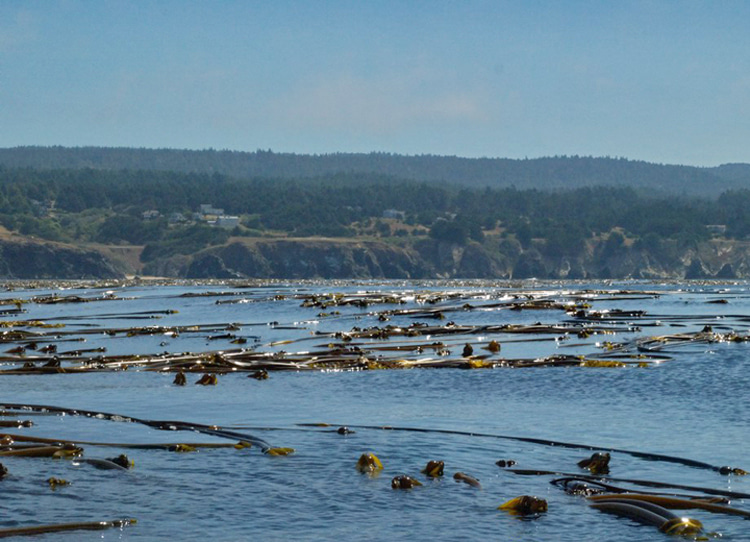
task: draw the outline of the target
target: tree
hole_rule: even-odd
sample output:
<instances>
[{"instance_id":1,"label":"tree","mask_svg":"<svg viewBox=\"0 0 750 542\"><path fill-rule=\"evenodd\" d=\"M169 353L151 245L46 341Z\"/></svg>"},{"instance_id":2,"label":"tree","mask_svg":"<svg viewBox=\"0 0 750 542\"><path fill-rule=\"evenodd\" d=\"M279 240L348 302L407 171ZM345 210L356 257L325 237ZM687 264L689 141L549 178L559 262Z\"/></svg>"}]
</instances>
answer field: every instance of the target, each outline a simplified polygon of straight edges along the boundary
<instances>
[{"instance_id":1,"label":"tree","mask_svg":"<svg viewBox=\"0 0 750 542\"><path fill-rule=\"evenodd\" d=\"M605 243L602 250L602 254L605 258L613 255L620 251L624 245L625 241L625 237L618 231L611 231Z\"/></svg>"},{"instance_id":2,"label":"tree","mask_svg":"<svg viewBox=\"0 0 750 542\"><path fill-rule=\"evenodd\" d=\"M459 223L455 221L449 221L441 218L441 219L436 220L430 229L429 236L435 239L460 245L465 245L468 239L469 235L468 227L463 223Z\"/></svg>"}]
</instances>

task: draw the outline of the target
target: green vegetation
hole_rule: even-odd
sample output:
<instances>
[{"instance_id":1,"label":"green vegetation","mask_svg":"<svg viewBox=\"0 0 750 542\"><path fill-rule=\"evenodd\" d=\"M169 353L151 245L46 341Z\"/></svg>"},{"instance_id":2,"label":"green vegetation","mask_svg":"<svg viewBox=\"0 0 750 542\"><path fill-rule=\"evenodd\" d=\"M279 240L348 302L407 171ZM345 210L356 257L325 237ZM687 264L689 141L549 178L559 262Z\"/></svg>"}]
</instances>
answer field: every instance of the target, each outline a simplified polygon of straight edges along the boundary
<instances>
[{"instance_id":1,"label":"green vegetation","mask_svg":"<svg viewBox=\"0 0 750 542\"><path fill-rule=\"evenodd\" d=\"M145 262L151 261L159 257L164 257L176 254L190 254L211 245L225 243L230 236L226 230L201 224L195 224L190 226L176 229L166 234L158 241L146 245L141 255L141 260Z\"/></svg>"},{"instance_id":2,"label":"green vegetation","mask_svg":"<svg viewBox=\"0 0 750 542\"><path fill-rule=\"evenodd\" d=\"M178 254L190 254L209 246L226 243L230 236L378 238L401 246L427 239L457 245L479 243L497 253L512 254L533 249L548 257L574 257L595 242L605 258L632 247L657 251L669 244L669 250L687 249L718 234L706 226L721 225L719 234L730 239L744 239L750 232L750 189L727 191L715 199L647 196L635 189L606 186L554 191L513 188L467 188L452 184L407 180L379 174L342 173L307 179L262 178L240 179L218 174L141 170L62 169L0 168L0 223L10 230L44 239L80 243L145 245L141 258L143 262ZM193 217L201 204L209 204L241 219L239 225L225 229Z\"/></svg>"},{"instance_id":3,"label":"green vegetation","mask_svg":"<svg viewBox=\"0 0 750 542\"><path fill-rule=\"evenodd\" d=\"M750 165L734 164L711 168L668 166L612 158L558 157L529 160L476 159L430 156L402 156L382 153L311 156L258 152L26 147L0 150L0 224L14 235L0 244L8 276L37 276L39 263L53 261L52 252L68 251L43 273L52 276L63 266L72 277L86 274L98 255L107 272L142 273L162 276L385 277L549 277L582 278L689 276L693 278L746 276L750 265ZM29 243L26 237L72 244L86 250ZM96 254L76 268L77 253ZM18 255L33 244L37 260Z\"/></svg>"},{"instance_id":4,"label":"green vegetation","mask_svg":"<svg viewBox=\"0 0 750 542\"><path fill-rule=\"evenodd\" d=\"M495 158L470 159L452 156L406 156L388 153L304 155L259 150L254 152L238 152L234 151L81 147L75 148L30 146L0 149L0 164L13 168L125 170L134 171L171 171L183 173L220 174L236 178L265 178L302 180L325 178L342 173L389 176L433 183L440 182L475 188L484 187L530 189L572 189L589 186L633 187L652 193L656 191L665 195L689 195L715 198L725 190L747 187L750 177L750 164L731 164L710 168L657 164L611 157L561 156L519 160Z\"/></svg>"}]
</instances>

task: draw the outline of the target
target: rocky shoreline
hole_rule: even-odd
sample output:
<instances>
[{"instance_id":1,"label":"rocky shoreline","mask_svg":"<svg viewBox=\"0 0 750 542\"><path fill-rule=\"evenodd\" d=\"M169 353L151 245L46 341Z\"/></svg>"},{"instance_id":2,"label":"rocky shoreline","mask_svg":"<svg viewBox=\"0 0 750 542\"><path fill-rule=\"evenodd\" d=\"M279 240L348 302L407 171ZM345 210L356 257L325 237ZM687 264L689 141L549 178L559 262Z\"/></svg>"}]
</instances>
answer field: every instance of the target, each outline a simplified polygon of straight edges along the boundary
<instances>
[{"instance_id":1,"label":"rocky shoreline","mask_svg":"<svg viewBox=\"0 0 750 542\"><path fill-rule=\"evenodd\" d=\"M335 239L258 239L235 241L203 250L193 254L159 258L137 269L113 257L115 250L70 245L21 238L0 240L0 279L106 279L138 274L180 279L407 279L416 280L439 279L636 279L750 279L750 242L713 240L686 248L665 244L654 250L629 246L608 252L595 244L589 244L577 254L567 255L552 254L542 245L523 248L516 242L453 244L430 239L399 245L377 240Z\"/></svg>"},{"instance_id":2,"label":"rocky shoreline","mask_svg":"<svg viewBox=\"0 0 750 542\"><path fill-rule=\"evenodd\" d=\"M123 277L123 273L114 262L110 261L98 251L61 243L39 241L27 238L0 240L0 278L9 279L102 279Z\"/></svg>"},{"instance_id":3,"label":"rocky shoreline","mask_svg":"<svg viewBox=\"0 0 750 542\"><path fill-rule=\"evenodd\" d=\"M475 242L461 246L429 239L411 245L399 246L377 241L293 240L261 240L253 242L236 242L202 251L191 256L181 256L154 261L143 269L148 274L198 279L214 278L365 279L447 279L452 278L481 279L712 279L750 278L750 244L744 242L710 241L685 249L666 245L655 251L625 247L610 254L603 253L600 247L588 246L578 255L551 256L541 248L532 247L525 250L508 242L497 250Z\"/></svg>"}]
</instances>

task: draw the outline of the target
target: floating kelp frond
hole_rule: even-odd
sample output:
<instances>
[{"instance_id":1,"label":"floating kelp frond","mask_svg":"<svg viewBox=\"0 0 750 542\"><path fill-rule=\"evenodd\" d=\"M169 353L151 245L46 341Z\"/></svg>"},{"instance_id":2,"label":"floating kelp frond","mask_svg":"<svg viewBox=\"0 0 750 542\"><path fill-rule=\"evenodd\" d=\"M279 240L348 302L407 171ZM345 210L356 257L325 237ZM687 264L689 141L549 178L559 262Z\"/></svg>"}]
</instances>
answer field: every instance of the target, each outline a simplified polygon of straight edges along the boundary
<instances>
[{"instance_id":1,"label":"floating kelp frond","mask_svg":"<svg viewBox=\"0 0 750 542\"><path fill-rule=\"evenodd\" d=\"M697 344L708 344L722 342L746 342L750 341L750 335L740 335L734 332L723 334L710 331L704 331L692 334L681 334L647 338L636 341L637 349L641 351L649 352L662 351L669 348L674 348Z\"/></svg>"},{"instance_id":2,"label":"floating kelp frond","mask_svg":"<svg viewBox=\"0 0 750 542\"><path fill-rule=\"evenodd\" d=\"M66 325L61 323L54 324L50 324L40 321L32 320L34 321L23 320L18 321L4 321L0 322L0 327L10 328L19 327L24 327L47 328L62 328Z\"/></svg>"},{"instance_id":3,"label":"floating kelp frond","mask_svg":"<svg viewBox=\"0 0 750 542\"><path fill-rule=\"evenodd\" d=\"M365 473L374 473L383 470L383 465L379 458L375 454L370 452L367 452L362 454L357 462L356 467L360 472Z\"/></svg>"},{"instance_id":4,"label":"floating kelp frond","mask_svg":"<svg viewBox=\"0 0 750 542\"><path fill-rule=\"evenodd\" d=\"M596 310L575 309L567 311L578 320L600 321L619 320L629 320L642 318L647 314L646 311L640 310L634 310L628 311L616 309L606 310Z\"/></svg>"},{"instance_id":5,"label":"floating kelp frond","mask_svg":"<svg viewBox=\"0 0 750 542\"><path fill-rule=\"evenodd\" d=\"M298 299L302 299L301 307L326 309L332 306L340 307L343 306L353 306L359 308L365 308L372 304L401 304L406 303L405 299L396 295L382 294L347 294L338 293L334 294L313 294L297 296Z\"/></svg>"},{"instance_id":6,"label":"floating kelp frond","mask_svg":"<svg viewBox=\"0 0 750 542\"><path fill-rule=\"evenodd\" d=\"M32 297L30 301L34 303L41 304L79 303L82 303L94 301L104 301L119 300L124 299L111 292L106 292L101 295L93 297L87 297L76 295L61 296L57 294L53 294L48 296L40 296Z\"/></svg>"},{"instance_id":7,"label":"floating kelp frond","mask_svg":"<svg viewBox=\"0 0 750 542\"><path fill-rule=\"evenodd\" d=\"M625 501L631 501L648 502L653 503L668 509L676 509L680 510L691 509L699 509L708 511L713 513L717 513L740 516L750 518L750 512L716 503L708 502L702 499L688 499L656 495L637 493L619 493L614 495L611 494L593 495L587 498L591 501L596 502L610 500L614 498Z\"/></svg>"},{"instance_id":8,"label":"floating kelp frond","mask_svg":"<svg viewBox=\"0 0 750 542\"><path fill-rule=\"evenodd\" d=\"M625 362L620 361L602 360L597 360L589 359L581 362L581 367L598 368L622 368L627 366Z\"/></svg>"},{"instance_id":9,"label":"floating kelp frond","mask_svg":"<svg viewBox=\"0 0 750 542\"><path fill-rule=\"evenodd\" d=\"M103 442L80 440L75 440L75 444L88 446L120 448L152 450L167 450L180 446L188 446L195 449L206 448L227 448L244 449L252 447L252 443L247 441L239 441L233 444L231 443L134 443L112 442ZM23 442L53 445L73 445L74 443L65 439L56 439L4 433L0 433L0 446L12 449L21 449L30 445L17 444Z\"/></svg>"},{"instance_id":10,"label":"floating kelp frond","mask_svg":"<svg viewBox=\"0 0 750 542\"><path fill-rule=\"evenodd\" d=\"M218 381L217 375L213 374L205 373L199 380L195 382L195 384L204 386L211 385L217 385Z\"/></svg>"},{"instance_id":11,"label":"floating kelp frond","mask_svg":"<svg viewBox=\"0 0 750 542\"><path fill-rule=\"evenodd\" d=\"M134 525L138 522L134 519L125 519L121 520L87 522L67 523L25 527L20 527L5 529L0 529L0 537L26 536L80 530L104 530L112 528L121 528Z\"/></svg>"},{"instance_id":12,"label":"floating kelp frond","mask_svg":"<svg viewBox=\"0 0 750 542\"><path fill-rule=\"evenodd\" d=\"M297 451L293 448L287 447L275 447L264 450L265 454L273 456L285 456L293 454Z\"/></svg>"},{"instance_id":13,"label":"floating kelp frond","mask_svg":"<svg viewBox=\"0 0 750 542\"><path fill-rule=\"evenodd\" d=\"M745 476L749 474L748 472L743 469L739 468L734 468L727 466L723 466L719 468L720 474L725 475L729 475L731 474L739 476Z\"/></svg>"},{"instance_id":14,"label":"floating kelp frond","mask_svg":"<svg viewBox=\"0 0 750 542\"><path fill-rule=\"evenodd\" d=\"M430 460L426 466L421 472L429 477L439 477L443 476L444 472L444 461Z\"/></svg>"},{"instance_id":15,"label":"floating kelp frond","mask_svg":"<svg viewBox=\"0 0 750 542\"><path fill-rule=\"evenodd\" d=\"M58 487L62 487L70 485L70 482L64 479L57 478L53 477L51 477L47 479L48 486L49 484L50 489L54 490Z\"/></svg>"},{"instance_id":16,"label":"floating kelp frond","mask_svg":"<svg viewBox=\"0 0 750 542\"><path fill-rule=\"evenodd\" d=\"M13 330L4 331L0 332L0 343L5 343L21 341L35 340L39 338L44 338L45 335L43 333L39 333L21 330L11 329Z\"/></svg>"},{"instance_id":17,"label":"floating kelp frond","mask_svg":"<svg viewBox=\"0 0 750 542\"><path fill-rule=\"evenodd\" d=\"M583 475L579 476L570 476L551 480L550 484L561 487L567 494L589 496L607 494L614 494L618 495L623 494L630 495L635 494L659 497L667 497L692 501L698 501L705 503L728 505L729 499L723 496L710 496L703 494L690 494L678 493L671 491L648 491L640 489L636 491L632 489L613 485L606 482L607 478L603 478L598 476Z\"/></svg>"},{"instance_id":18,"label":"floating kelp frond","mask_svg":"<svg viewBox=\"0 0 750 542\"><path fill-rule=\"evenodd\" d=\"M481 484L478 479L462 472L456 472L453 476L454 480L458 482L462 482L473 487L481 488Z\"/></svg>"},{"instance_id":19,"label":"floating kelp frond","mask_svg":"<svg viewBox=\"0 0 750 542\"><path fill-rule=\"evenodd\" d=\"M621 493L625 491L618 488L609 489L602 486L606 485L588 480L584 480L573 478L559 478L551 481L550 483L562 488L567 494L571 495L588 496L602 494L608 491L614 491L617 493Z\"/></svg>"},{"instance_id":20,"label":"floating kelp frond","mask_svg":"<svg viewBox=\"0 0 750 542\"><path fill-rule=\"evenodd\" d=\"M703 526L699 521L678 517L663 507L650 503L635 501L625 502L612 498L607 500L592 503L591 506L601 511L628 518L647 525L651 525L668 534L691 535L701 534Z\"/></svg>"},{"instance_id":21,"label":"floating kelp frond","mask_svg":"<svg viewBox=\"0 0 750 542\"><path fill-rule=\"evenodd\" d=\"M578 462L578 466L583 469L589 470L591 473L596 475L601 474L609 474L609 465L611 457L609 453L605 452L596 452L590 457Z\"/></svg>"},{"instance_id":22,"label":"floating kelp frond","mask_svg":"<svg viewBox=\"0 0 750 542\"><path fill-rule=\"evenodd\" d=\"M512 499L499 506L498 509L503 510L515 515L525 516L538 514L547 512L548 508L548 504L546 500L540 498L535 496L524 495Z\"/></svg>"},{"instance_id":23,"label":"floating kelp frond","mask_svg":"<svg viewBox=\"0 0 750 542\"><path fill-rule=\"evenodd\" d=\"M171 445L166 449L171 452L183 453L196 452L198 448L187 444L181 443L177 443L179 444Z\"/></svg>"},{"instance_id":24,"label":"floating kelp frond","mask_svg":"<svg viewBox=\"0 0 750 542\"><path fill-rule=\"evenodd\" d=\"M9 427L14 428L29 427L33 426L33 422L26 420L17 420L13 421L5 420L0 420L0 427Z\"/></svg>"},{"instance_id":25,"label":"floating kelp frond","mask_svg":"<svg viewBox=\"0 0 750 542\"><path fill-rule=\"evenodd\" d=\"M29 300L14 298L9 298L7 299L0 299L0 306L7 305L14 305L18 308L21 309L20 308L23 304L31 302Z\"/></svg>"},{"instance_id":26,"label":"floating kelp frond","mask_svg":"<svg viewBox=\"0 0 750 542\"><path fill-rule=\"evenodd\" d=\"M555 476L575 479L579 478L587 481L602 482L603 480L621 483L625 483L647 487L657 488L676 489L726 497L733 499L750 499L750 493L741 492L710 488L668 483L650 480L642 480L619 478L575 475L577 474L555 471L527 469L509 469L508 472L525 476Z\"/></svg>"},{"instance_id":27,"label":"floating kelp frond","mask_svg":"<svg viewBox=\"0 0 750 542\"><path fill-rule=\"evenodd\" d=\"M415 487L422 486L423 484L414 478L408 475L400 475L392 478L391 485L392 489L411 489Z\"/></svg>"},{"instance_id":28,"label":"floating kelp frond","mask_svg":"<svg viewBox=\"0 0 750 542\"><path fill-rule=\"evenodd\" d=\"M73 458L79 456L83 453L83 449L72 444L65 444L54 446L34 446L0 451L0 456L27 457L40 457L63 458Z\"/></svg>"},{"instance_id":29,"label":"floating kelp frond","mask_svg":"<svg viewBox=\"0 0 750 542\"><path fill-rule=\"evenodd\" d=\"M264 440L244 433L222 429L218 427L201 424L177 421L148 420L102 412L62 408L53 406L10 403L0 404L0 409L28 410L55 413L61 415L82 416L112 421L142 424L159 430L176 431L192 431L232 440L243 440L259 446L263 452L273 447Z\"/></svg>"}]
</instances>

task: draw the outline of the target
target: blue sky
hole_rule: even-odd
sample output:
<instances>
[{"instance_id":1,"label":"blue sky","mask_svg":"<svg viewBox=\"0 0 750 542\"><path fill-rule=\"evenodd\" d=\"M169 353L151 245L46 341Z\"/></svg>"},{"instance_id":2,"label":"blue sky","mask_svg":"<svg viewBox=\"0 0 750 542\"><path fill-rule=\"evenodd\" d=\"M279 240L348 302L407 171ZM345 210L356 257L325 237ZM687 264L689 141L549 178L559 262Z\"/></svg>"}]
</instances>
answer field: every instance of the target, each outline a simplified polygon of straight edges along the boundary
<instances>
[{"instance_id":1,"label":"blue sky","mask_svg":"<svg viewBox=\"0 0 750 542\"><path fill-rule=\"evenodd\" d=\"M648 161L708 166L750 160L750 2L742 1L440 1L292 1L0 0L0 147L27 145L85 145L250 150L309 153L385 151L397 153L521 158L557 155L615 156Z\"/></svg>"}]
</instances>

